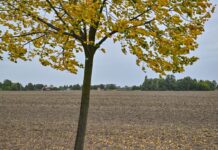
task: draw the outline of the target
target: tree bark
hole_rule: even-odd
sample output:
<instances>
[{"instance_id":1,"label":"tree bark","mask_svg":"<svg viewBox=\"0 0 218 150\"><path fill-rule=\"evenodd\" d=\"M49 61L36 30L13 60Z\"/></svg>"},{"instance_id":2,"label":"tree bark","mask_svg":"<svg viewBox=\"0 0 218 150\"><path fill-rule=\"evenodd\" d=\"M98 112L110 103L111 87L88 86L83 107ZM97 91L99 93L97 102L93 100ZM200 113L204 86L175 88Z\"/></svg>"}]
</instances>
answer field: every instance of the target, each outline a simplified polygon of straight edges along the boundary
<instances>
[{"instance_id":1,"label":"tree bark","mask_svg":"<svg viewBox=\"0 0 218 150\"><path fill-rule=\"evenodd\" d=\"M84 77L82 91L81 103L80 110L79 120L78 124L77 133L74 150L83 150L84 148L85 135L86 131L87 121L88 116L89 102L90 96L91 78L92 74L93 62L94 54L92 55L86 56L85 62Z\"/></svg>"}]
</instances>

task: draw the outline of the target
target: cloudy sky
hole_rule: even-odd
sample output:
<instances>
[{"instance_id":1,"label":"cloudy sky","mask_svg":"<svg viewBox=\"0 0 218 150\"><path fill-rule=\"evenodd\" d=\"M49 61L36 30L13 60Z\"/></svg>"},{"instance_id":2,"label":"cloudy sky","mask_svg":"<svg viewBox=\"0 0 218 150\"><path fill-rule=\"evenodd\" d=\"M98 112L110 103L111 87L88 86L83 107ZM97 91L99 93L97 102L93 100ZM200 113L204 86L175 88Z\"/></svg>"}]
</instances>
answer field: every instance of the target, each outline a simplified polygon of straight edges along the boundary
<instances>
[{"instance_id":1,"label":"cloudy sky","mask_svg":"<svg viewBox=\"0 0 218 150\"><path fill-rule=\"evenodd\" d=\"M140 85L143 81L143 80L146 75L150 78L157 77L159 76L147 68L146 74L135 64L135 57L129 54L127 55L122 54L119 44L114 44L110 41L107 41L104 46L108 51L104 54L97 51L95 58L93 74L92 79L92 84L108 83L112 83L123 86L126 85ZM63 72L52 69L48 67L41 66L37 60L33 60L32 62L24 62L20 61L16 64L12 63L5 59L4 61L0 61L0 83L5 79L9 79L15 82L19 82L25 84L30 82L35 83L41 83L51 85L57 85L82 84L83 76L83 70L79 70L78 75L73 75L67 72ZM214 80L218 81L218 10L216 10L212 17L206 24L205 28L205 32L198 38L199 48L195 51L192 54L201 58L194 65L187 67L185 72L180 74L175 74L176 78L181 78L187 76L191 76L192 78ZM213 0L214 3L217 0ZM81 61L84 59L81 57Z\"/></svg>"}]
</instances>

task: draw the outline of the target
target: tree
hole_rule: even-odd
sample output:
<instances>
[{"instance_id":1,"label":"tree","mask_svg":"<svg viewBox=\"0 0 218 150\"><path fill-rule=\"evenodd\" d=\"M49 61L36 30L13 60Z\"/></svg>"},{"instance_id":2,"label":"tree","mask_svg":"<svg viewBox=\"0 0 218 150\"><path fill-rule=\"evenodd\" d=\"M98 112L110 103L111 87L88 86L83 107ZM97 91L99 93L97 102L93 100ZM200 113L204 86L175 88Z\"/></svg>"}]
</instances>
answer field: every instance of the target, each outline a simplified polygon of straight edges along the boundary
<instances>
[{"instance_id":1,"label":"tree","mask_svg":"<svg viewBox=\"0 0 218 150\"><path fill-rule=\"evenodd\" d=\"M12 83L11 88L12 91L21 91L23 88L21 84L19 83Z\"/></svg>"},{"instance_id":2,"label":"tree","mask_svg":"<svg viewBox=\"0 0 218 150\"><path fill-rule=\"evenodd\" d=\"M143 83L141 86L143 91L144 90L148 90L149 79L148 79L146 75Z\"/></svg>"},{"instance_id":3,"label":"tree","mask_svg":"<svg viewBox=\"0 0 218 150\"><path fill-rule=\"evenodd\" d=\"M100 83L99 87L102 91L103 90L105 89L105 85L101 84Z\"/></svg>"},{"instance_id":4,"label":"tree","mask_svg":"<svg viewBox=\"0 0 218 150\"><path fill-rule=\"evenodd\" d=\"M35 84L34 86L34 90L42 90L44 86L43 84Z\"/></svg>"},{"instance_id":5,"label":"tree","mask_svg":"<svg viewBox=\"0 0 218 150\"><path fill-rule=\"evenodd\" d=\"M159 79L155 78L154 80L153 78L153 86L154 90L160 90L160 86Z\"/></svg>"},{"instance_id":6,"label":"tree","mask_svg":"<svg viewBox=\"0 0 218 150\"><path fill-rule=\"evenodd\" d=\"M218 85L216 81L214 80L213 79L212 84L214 91L216 89Z\"/></svg>"},{"instance_id":7,"label":"tree","mask_svg":"<svg viewBox=\"0 0 218 150\"><path fill-rule=\"evenodd\" d=\"M2 85L3 85L0 81L0 92L2 89Z\"/></svg>"},{"instance_id":8,"label":"tree","mask_svg":"<svg viewBox=\"0 0 218 150\"><path fill-rule=\"evenodd\" d=\"M175 88L176 80L174 75L167 75L165 80L166 82L167 90L174 90Z\"/></svg>"},{"instance_id":9,"label":"tree","mask_svg":"<svg viewBox=\"0 0 218 150\"><path fill-rule=\"evenodd\" d=\"M11 87L13 83L11 83L13 82L7 79L5 80L4 81L2 87L2 89L7 91L11 90Z\"/></svg>"},{"instance_id":10,"label":"tree","mask_svg":"<svg viewBox=\"0 0 218 150\"><path fill-rule=\"evenodd\" d=\"M32 83L28 83L25 87L25 90L29 91L33 91L34 89L34 85Z\"/></svg>"},{"instance_id":11,"label":"tree","mask_svg":"<svg viewBox=\"0 0 218 150\"><path fill-rule=\"evenodd\" d=\"M114 90L118 87L114 84L106 84L105 87L106 90Z\"/></svg>"},{"instance_id":12,"label":"tree","mask_svg":"<svg viewBox=\"0 0 218 150\"><path fill-rule=\"evenodd\" d=\"M131 87L131 90L140 90L140 86L137 86L135 85Z\"/></svg>"},{"instance_id":13,"label":"tree","mask_svg":"<svg viewBox=\"0 0 218 150\"><path fill-rule=\"evenodd\" d=\"M60 70L66 70L72 73L76 73L78 68L84 68L84 77L79 121L75 146L76 150L83 150L89 104L90 90L94 53L98 50L105 52L102 44L109 38L114 40L114 42L121 41L122 50L125 55L129 49L130 54L136 55L136 63L141 66L143 70L146 66L163 75L168 71L176 72L180 72L184 71L184 66L190 65L198 59L195 57L190 57L186 55L191 51L197 48L198 45L196 41L197 36L201 34L205 23L211 15L215 8L208 0L196 0L192 1L186 0L128 0L124 1L120 0L21 0L0 0L0 25L4 27L1 33L0 50L1 59L3 59L1 54L6 52L9 56L9 59L16 63L17 59L30 60L37 55L42 65L51 67ZM84 52L85 56L85 65L82 65L76 58L76 53Z\"/></svg>"},{"instance_id":14,"label":"tree","mask_svg":"<svg viewBox=\"0 0 218 150\"><path fill-rule=\"evenodd\" d=\"M185 77L185 78L178 80L178 84L177 87L181 90L191 90L191 87L192 81L191 77Z\"/></svg>"},{"instance_id":15,"label":"tree","mask_svg":"<svg viewBox=\"0 0 218 150\"><path fill-rule=\"evenodd\" d=\"M81 86L78 84L74 85L72 85L68 87L72 90L81 90Z\"/></svg>"},{"instance_id":16,"label":"tree","mask_svg":"<svg viewBox=\"0 0 218 150\"><path fill-rule=\"evenodd\" d=\"M142 90L156 90L154 91L161 90L175 90L180 91L201 90L205 90L207 91L216 89L217 84L215 80L211 81L207 80L201 80L199 81L190 77L185 77L181 79L177 80L176 79L174 75L167 75L165 79L163 78L148 79L146 75L145 79L140 88Z\"/></svg>"}]
</instances>

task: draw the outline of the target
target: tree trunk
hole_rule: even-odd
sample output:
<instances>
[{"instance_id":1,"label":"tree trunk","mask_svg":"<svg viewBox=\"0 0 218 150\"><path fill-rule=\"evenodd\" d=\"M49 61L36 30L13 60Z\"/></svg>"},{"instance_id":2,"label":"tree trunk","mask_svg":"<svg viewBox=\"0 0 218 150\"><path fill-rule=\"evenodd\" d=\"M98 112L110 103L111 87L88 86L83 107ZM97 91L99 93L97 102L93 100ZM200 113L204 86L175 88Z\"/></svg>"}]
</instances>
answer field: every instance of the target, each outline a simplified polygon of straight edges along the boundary
<instances>
[{"instance_id":1,"label":"tree trunk","mask_svg":"<svg viewBox=\"0 0 218 150\"><path fill-rule=\"evenodd\" d=\"M79 120L78 124L77 133L74 150L83 150L84 146L84 142L85 138L86 129L88 114L89 103L90 95L91 80L93 64L93 59L94 55L90 56L89 54L88 58L86 55L85 66L84 73L84 77L82 91L81 103L80 110Z\"/></svg>"}]
</instances>

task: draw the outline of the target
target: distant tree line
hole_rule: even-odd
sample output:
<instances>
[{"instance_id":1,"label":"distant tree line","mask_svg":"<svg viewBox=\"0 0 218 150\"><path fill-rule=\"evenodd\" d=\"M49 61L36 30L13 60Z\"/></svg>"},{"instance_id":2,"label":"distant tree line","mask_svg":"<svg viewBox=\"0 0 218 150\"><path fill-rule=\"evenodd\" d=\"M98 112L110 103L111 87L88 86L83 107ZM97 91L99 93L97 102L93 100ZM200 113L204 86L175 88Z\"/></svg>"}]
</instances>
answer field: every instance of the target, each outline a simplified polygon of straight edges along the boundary
<instances>
[{"instance_id":1,"label":"distant tree line","mask_svg":"<svg viewBox=\"0 0 218 150\"><path fill-rule=\"evenodd\" d=\"M40 90L46 85L40 84L36 84L28 83L28 84L24 86L20 83L15 83L10 80L7 79L3 81L3 83L0 82L0 90L7 91L23 91L27 90L28 91L36 90Z\"/></svg>"},{"instance_id":2,"label":"distant tree line","mask_svg":"<svg viewBox=\"0 0 218 150\"><path fill-rule=\"evenodd\" d=\"M174 75L167 75L166 78L153 78L155 79L145 77L144 82L139 86L133 85L135 86L126 86L122 87L118 86L115 84L106 84L92 85L91 88L93 90L133 90L152 91L170 91L168 90L175 91L207 91L214 90L218 89L218 85L217 85L216 81L202 80L198 80L190 78L192 77L187 77L180 79L177 80ZM82 85L77 84L73 85L67 85L55 87L56 86L50 85L50 86L42 84L37 84L29 83L25 86L20 83L15 83L7 79L2 82L0 82L0 91L31 91L50 90L54 91L69 90L80 90L82 89Z\"/></svg>"},{"instance_id":3,"label":"distant tree line","mask_svg":"<svg viewBox=\"0 0 218 150\"><path fill-rule=\"evenodd\" d=\"M69 85L59 86L58 87L51 85L50 86L42 84L37 84L29 83L26 85L22 85L21 83L17 83L13 82L10 80L7 79L2 82L0 82L0 91L31 91L48 90L56 91L61 90L80 90L82 89L82 85L77 84L73 85ZM114 90L120 88L114 84L101 84L99 85L92 85L91 88L93 90Z\"/></svg>"},{"instance_id":4,"label":"distant tree line","mask_svg":"<svg viewBox=\"0 0 218 150\"><path fill-rule=\"evenodd\" d=\"M215 80L211 81L207 80L200 80L192 79L191 77L187 77L180 79L176 80L175 76L173 75L167 75L165 79L163 78L148 79L146 76L143 83L139 88L141 90L147 91L151 90L155 90L159 91L163 90L182 91L207 91L214 90L218 88L217 84Z\"/></svg>"}]
</instances>

